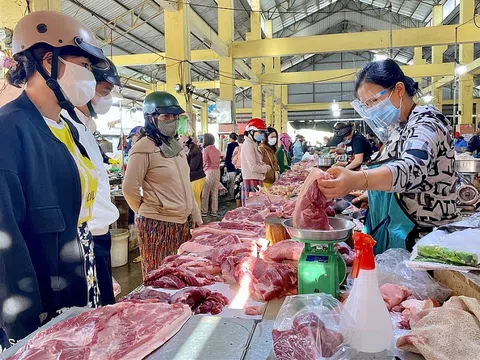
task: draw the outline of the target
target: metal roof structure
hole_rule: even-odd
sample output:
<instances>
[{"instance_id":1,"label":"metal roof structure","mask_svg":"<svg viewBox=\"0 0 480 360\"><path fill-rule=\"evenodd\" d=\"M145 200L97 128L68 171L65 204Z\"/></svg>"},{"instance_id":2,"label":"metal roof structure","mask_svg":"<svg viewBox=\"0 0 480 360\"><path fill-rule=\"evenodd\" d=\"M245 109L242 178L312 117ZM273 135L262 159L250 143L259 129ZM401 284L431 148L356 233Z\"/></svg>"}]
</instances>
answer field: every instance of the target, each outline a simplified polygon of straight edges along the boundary
<instances>
[{"instance_id":1,"label":"metal roof structure","mask_svg":"<svg viewBox=\"0 0 480 360\"><path fill-rule=\"evenodd\" d=\"M436 5L444 5L444 23L452 23L458 20L458 0L292 0L261 0L262 19L271 19L273 24L273 37L290 37L365 31L431 26L432 8ZM62 12L75 17L90 27L104 44L103 49L107 55L118 55L148 53L160 53L165 51L164 24L163 9L153 0L62 0ZM299 56L281 57L282 71L301 71L309 69L337 69L358 67L372 59L374 52L334 54L307 54ZM325 88L322 84L300 85L289 85L289 102L305 102L306 97L328 101L332 99L348 100L346 94L351 93L350 84L330 83L328 94L321 89ZM150 83L165 81L165 65L151 65L119 68L125 79L139 80ZM250 12L251 8L249 0L234 0L235 40L244 40L250 28ZM214 31L218 31L217 4L214 0L191 0L190 4L192 8ZM192 65L192 81L218 80L218 62L199 62ZM141 102L144 94L127 81L122 93L127 102ZM219 98L219 89L204 89L195 91L195 96L198 100L212 102ZM413 49L394 49L393 58L400 63L407 64L413 60ZM250 89L237 89L237 102L240 107L250 107ZM208 49L211 45L192 30L191 45L193 49ZM451 48L445 54L446 61L453 61ZM309 85L314 91L302 98L302 93L307 93ZM429 49L424 49L424 58L429 59ZM113 24L116 32L109 31Z\"/></svg>"}]
</instances>

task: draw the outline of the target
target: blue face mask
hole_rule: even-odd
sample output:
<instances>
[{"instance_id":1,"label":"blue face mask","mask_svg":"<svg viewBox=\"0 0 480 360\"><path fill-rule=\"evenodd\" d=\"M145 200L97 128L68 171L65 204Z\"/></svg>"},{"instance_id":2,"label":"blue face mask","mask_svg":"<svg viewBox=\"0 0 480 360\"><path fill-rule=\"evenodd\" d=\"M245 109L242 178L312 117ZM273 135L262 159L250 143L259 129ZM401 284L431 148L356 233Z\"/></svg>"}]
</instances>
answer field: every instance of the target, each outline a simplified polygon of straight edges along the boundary
<instances>
[{"instance_id":1,"label":"blue face mask","mask_svg":"<svg viewBox=\"0 0 480 360\"><path fill-rule=\"evenodd\" d=\"M260 142L264 139L264 135L261 133L259 134L254 135L254 139L258 142Z\"/></svg>"}]
</instances>

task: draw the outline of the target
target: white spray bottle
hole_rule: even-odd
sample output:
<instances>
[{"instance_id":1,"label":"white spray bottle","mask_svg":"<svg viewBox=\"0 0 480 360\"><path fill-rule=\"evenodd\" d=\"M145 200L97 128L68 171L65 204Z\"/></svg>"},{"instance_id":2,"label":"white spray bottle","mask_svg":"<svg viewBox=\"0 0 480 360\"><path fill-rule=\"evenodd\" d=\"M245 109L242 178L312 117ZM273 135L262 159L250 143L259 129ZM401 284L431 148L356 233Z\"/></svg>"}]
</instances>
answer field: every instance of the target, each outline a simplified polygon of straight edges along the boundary
<instances>
[{"instance_id":1,"label":"white spray bottle","mask_svg":"<svg viewBox=\"0 0 480 360\"><path fill-rule=\"evenodd\" d=\"M389 349L392 342L392 324L390 314L383 299L379 286L375 266L375 262L373 248L376 242L370 235L359 233L353 235L355 251L355 258L351 275L355 279L354 283L344 307L354 319L356 327L352 341L351 346L360 352L371 353L377 353Z\"/></svg>"}]
</instances>

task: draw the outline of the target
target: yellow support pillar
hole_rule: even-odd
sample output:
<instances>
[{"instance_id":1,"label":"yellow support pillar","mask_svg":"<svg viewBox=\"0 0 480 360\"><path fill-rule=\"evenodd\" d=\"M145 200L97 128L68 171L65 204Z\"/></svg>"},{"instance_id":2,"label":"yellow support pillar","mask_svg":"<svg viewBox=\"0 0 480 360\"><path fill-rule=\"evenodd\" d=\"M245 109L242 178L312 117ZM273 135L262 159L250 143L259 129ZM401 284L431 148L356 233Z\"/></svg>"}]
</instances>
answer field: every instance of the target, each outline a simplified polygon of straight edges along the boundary
<instances>
[{"instance_id":1,"label":"yellow support pillar","mask_svg":"<svg viewBox=\"0 0 480 360\"><path fill-rule=\"evenodd\" d=\"M459 77L459 99L458 103L459 115L459 124L472 124L473 120L473 74L469 73ZM467 22L471 22L472 17L474 16L475 0L460 0L460 18L459 23L464 24ZM459 47L459 62L463 65L467 64L473 61L474 53L474 44L461 44Z\"/></svg>"},{"instance_id":2,"label":"yellow support pillar","mask_svg":"<svg viewBox=\"0 0 480 360\"><path fill-rule=\"evenodd\" d=\"M220 82L220 100L231 101L232 115L232 121L235 120L235 75L234 77L235 72L233 60L231 57L221 57L219 61L219 68L220 72L219 76ZM234 11L228 10L234 7L234 0L217 0L218 8L218 28L219 38L228 46L234 41Z\"/></svg>"},{"instance_id":3,"label":"yellow support pillar","mask_svg":"<svg viewBox=\"0 0 480 360\"><path fill-rule=\"evenodd\" d=\"M423 58L423 56L422 47L417 47L415 48L414 49L414 65L421 65L426 64L426 62ZM415 78L414 80L419 83L420 87L422 86L421 81L422 83L422 78Z\"/></svg>"},{"instance_id":4,"label":"yellow support pillar","mask_svg":"<svg viewBox=\"0 0 480 360\"><path fill-rule=\"evenodd\" d=\"M252 11L250 14L250 31L247 35L247 40L261 40L261 14L260 12L261 8L260 4L260 0L251 0L250 4ZM262 94L262 85L252 85L252 117L262 118L262 101L263 103ZM252 70L257 76L261 74L262 70L262 58L256 58L251 60L251 64Z\"/></svg>"},{"instance_id":5,"label":"yellow support pillar","mask_svg":"<svg viewBox=\"0 0 480 360\"><path fill-rule=\"evenodd\" d=\"M32 12L37 11L44 11L51 10L59 12L61 12L62 8L62 4L61 0L32 0L34 1L30 1L30 9Z\"/></svg>"},{"instance_id":6,"label":"yellow support pillar","mask_svg":"<svg viewBox=\"0 0 480 360\"><path fill-rule=\"evenodd\" d=\"M201 109L201 133L204 134L208 132L208 104L205 104Z\"/></svg>"},{"instance_id":7,"label":"yellow support pillar","mask_svg":"<svg viewBox=\"0 0 480 360\"><path fill-rule=\"evenodd\" d=\"M190 46L191 48L189 18L190 5L185 2L177 2L177 10L168 10L164 11L165 27L166 81L166 91L175 95L181 106L190 117L193 129L196 130L196 123L192 109L192 101L191 94L186 94L186 86L191 83ZM180 84L182 88L181 93L176 93L174 89L176 84Z\"/></svg>"},{"instance_id":8,"label":"yellow support pillar","mask_svg":"<svg viewBox=\"0 0 480 360\"><path fill-rule=\"evenodd\" d=\"M432 87L433 105L442 112L443 93L442 88L436 88L435 83L442 78L440 77L433 77L432 82L433 86ZM432 64L439 64L443 63L443 55L446 50L448 46L444 45L442 46L436 46L432 47ZM433 26L438 26L442 25L443 19L443 5L437 5L433 7L432 14L432 20Z\"/></svg>"},{"instance_id":9,"label":"yellow support pillar","mask_svg":"<svg viewBox=\"0 0 480 360\"><path fill-rule=\"evenodd\" d=\"M274 114L274 103L275 105L274 96L274 90L273 86L269 85L270 86L263 86L262 91L265 96L265 120L268 126L274 127L275 123ZM268 57L262 59L266 75L274 72L274 62L272 57ZM265 37L271 39L273 36L273 25L271 20L265 21Z\"/></svg>"},{"instance_id":10,"label":"yellow support pillar","mask_svg":"<svg viewBox=\"0 0 480 360\"><path fill-rule=\"evenodd\" d=\"M288 130L288 112L286 108L286 107L288 103L288 85L282 85L282 113L281 117L282 121L282 132L287 132Z\"/></svg>"}]
</instances>

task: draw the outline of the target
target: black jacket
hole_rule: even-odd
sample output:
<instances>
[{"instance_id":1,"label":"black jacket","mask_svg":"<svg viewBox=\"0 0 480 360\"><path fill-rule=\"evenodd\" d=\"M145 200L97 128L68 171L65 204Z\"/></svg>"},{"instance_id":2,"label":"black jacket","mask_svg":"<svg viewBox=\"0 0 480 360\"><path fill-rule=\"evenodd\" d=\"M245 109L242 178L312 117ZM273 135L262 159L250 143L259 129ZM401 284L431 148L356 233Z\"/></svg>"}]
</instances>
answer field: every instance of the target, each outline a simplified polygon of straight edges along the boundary
<instances>
[{"instance_id":1,"label":"black jacket","mask_svg":"<svg viewBox=\"0 0 480 360\"><path fill-rule=\"evenodd\" d=\"M4 328L9 337L17 340L36 330L43 320L49 320L60 308L74 306L85 306L87 302L86 278L83 251L77 235L78 220L81 204L81 188L79 174L75 163L66 146L51 133L43 117L24 92L20 97L0 108L0 137L2 141L2 147L0 151L0 327ZM74 126L67 122L79 149L85 154L85 150L78 141L78 133ZM13 309L13 313L7 313L1 309Z\"/></svg>"},{"instance_id":2,"label":"black jacket","mask_svg":"<svg viewBox=\"0 0 480 360\"><path fill-rule=\"evenodd\" d=\"M227 148L225 160L225 164L228 172L236 172L236 168L234 164L232 162L233 153L236 147L239 147L238 142L232 142L227 145Z\"/></svg>"},{"instance_id":3,"label":"black jacket","mask_svg":"<svg viewBox=\"0 0 480 360\"><path fill-rule=\"evenodd\" d=\"M190 180L191 182L207 177L203 169L203 161L202 152L196 144L191 144L189 152L187 155L187 160L189 164L190 170Z\"/></svg>"}]
</instances>

